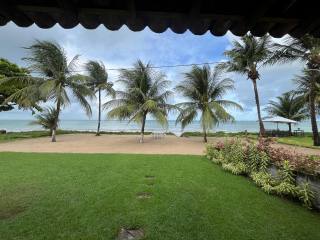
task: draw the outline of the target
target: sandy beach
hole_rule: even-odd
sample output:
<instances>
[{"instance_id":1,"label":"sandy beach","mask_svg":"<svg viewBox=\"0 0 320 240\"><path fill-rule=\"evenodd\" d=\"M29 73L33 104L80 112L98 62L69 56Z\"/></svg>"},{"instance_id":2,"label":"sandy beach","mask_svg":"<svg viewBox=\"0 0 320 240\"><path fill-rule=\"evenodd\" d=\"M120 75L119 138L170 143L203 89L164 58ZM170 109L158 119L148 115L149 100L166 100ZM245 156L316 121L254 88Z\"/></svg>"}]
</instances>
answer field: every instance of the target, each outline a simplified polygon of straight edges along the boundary
<instances>
[{"instance_id":1,"label":"sandy beach","mask_svg":"<svg viewBox=\"0 0 320 240\"><path fill-rule=\"evenodd\" d=\"M202 137L178 137L169 135L159 139L155 139L149 135L145 136L145 141L143 144L139 143L139 135L102 135L97 137L93 134L66 134L66 135L57 135L57 142L53 143L51 142L49 137L45 137L30 139L20 140L4 143L0 143L0 151L19 152L46 152L69 153L126 153L149 154L180 154L203 155L205 148ZM320 155L320 150L286 145L282 144L276 144L274 146L283 147L295 152L307 154ZM225 138L209 138L209 143L214 143Z\"/></svg>"}]
</instances>

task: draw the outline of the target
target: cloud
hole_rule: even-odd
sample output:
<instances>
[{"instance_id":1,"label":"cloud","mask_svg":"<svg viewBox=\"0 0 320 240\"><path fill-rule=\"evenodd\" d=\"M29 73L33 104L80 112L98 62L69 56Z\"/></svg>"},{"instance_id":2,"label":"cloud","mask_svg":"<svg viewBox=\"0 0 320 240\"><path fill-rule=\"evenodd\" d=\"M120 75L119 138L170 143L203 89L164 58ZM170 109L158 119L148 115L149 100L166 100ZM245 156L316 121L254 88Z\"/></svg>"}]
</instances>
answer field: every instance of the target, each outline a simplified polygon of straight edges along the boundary
<instances>
[{"instance_id":1,"label":"cloud","mask_svg":"<svg viewBox=\"0 0 320 240\"><path fill-rule=\"evenodd\" d=\"M176 34L169 30L160 34L154 33L147 28L140 32L133 32L124 26L118 31L109 31L103 25L94 30L88 30L79 25L75 28L66 30L57 25L49 29L41 29L34 25L27 28L21 28L10 23L0 29L0 56L25 67L25 62L21 60L28 52L21 47L30 46L35 39L44 40L54 40L63 46L70 60L74 55L80 54L80 63L83 64L90 59L103 61L108 69L131 67L133 62L140 58L145 62L149 61L154 65L160 66L167 65L185 64L222 61L224 59L223 52L232 47L232 40L239 39L229 32L223 37L214 37L210 33L200 36L194 35L188 31L183 34ZM284 92L294 88L291 79L295 73L299 72L302 67L298 64L278 65L261 69L261 80L258 84L262 106L266 104L270 98L274 98ZM233 73L232 77L235 81L236 91L226 95L224 99L230 99L240 103L244 106L245 112L230 111L238 119L256 119L254 98L251 82L244 77ZM160 69L166 73L168 79L172 81L171 89L178 83L183 81L183 73L189 70L189 67L180 67L176 68L166 68ZM72 98L72 104L63 110L62 119L87 119L83 111ZM32 119L31 113L16 110L0 114L0 119ZM115 82L118 78L118 71L109 70L109 80ZM177 102L184 99L176 92L171 102ZM93 100L93 119L97 118L96 108L97 100ZM174 114L169 116L174 119Z\"/></svg>"}]
</instances>

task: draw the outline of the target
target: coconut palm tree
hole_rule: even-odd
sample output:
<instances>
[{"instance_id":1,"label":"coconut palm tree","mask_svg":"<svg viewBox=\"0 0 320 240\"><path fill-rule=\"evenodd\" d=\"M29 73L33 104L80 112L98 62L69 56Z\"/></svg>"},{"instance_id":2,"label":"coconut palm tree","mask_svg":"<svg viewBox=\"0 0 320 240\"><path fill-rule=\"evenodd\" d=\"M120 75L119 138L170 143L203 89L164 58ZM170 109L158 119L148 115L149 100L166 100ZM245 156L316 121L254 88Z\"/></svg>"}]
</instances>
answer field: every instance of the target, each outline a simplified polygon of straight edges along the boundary
<instances>
[{"instance_id":1,"label":"coconut palm tree","mask_svg":"<svg viewBox=\"0 0 320 240\"><path fill-rule=\"evenodd\" d=\"M90 61L86 63L86 71L88 72L89 76L88 81L87 79L87 84L91 90L98 94L98 124L97 129L96 136L99 136L100 134L101 111L101 95L104 90L108 96L109 95L113 97L114 99L115 95L115 90L113 89L113 85L112 83L107 81L108 77L108 75L104 65L102 62L94 61Z\"/></svg>"},{"instance_id":2,"label":"coconut palm tree","mask_svg":"<svg viewBox=\"0 0 320 240\"><path fill-rule=\"evenodd\" d=\"M213 71L212 72L209 65L204 65L203 67L195 66L192 67L191 71L184 74L185 78L183 82L176 86L175 90L183 95L182 96L188 100L185 102L179 103L176 105L180 112L176 120L176 124L181 122L182 129L196 119L200 112L200 122L203 130L204 142L207 142L207 134L208 130L214 128L212 127L222 122L233 121L235 119L226 111L225 107L234 107L242 110L242 107L238 104L232 101L224 100L223 97L227 91L235 89L233 80L227 78L223 79L220 68Z\"/></svg>"},{"instance_id":3,"label":"coconut palm tree","mask_svg":"<svg viewBox=\"0 0 320 240\"><path fill-rule=\"evenodd\" d=\"M272 101L274 100L269 101L268 105L265 109L271 117L272 116L279 116L293 120L298 122L303 120L307 118L308 116L308 111L305 105L305 103L304 99L300 96L298 96L296 92L290 91L292 92L287 92L277 97L277 101ZM291 123L288 123L290 136L292 133Z\"/></svg>"},{"instance_id":4,"label":"coconut palm tree","mask_svg":"<svg viewBox=\"0 0 320 240\"><path fill-rule=\"evenodd\" d=\"M320 100L320 73L317 73L308 69L304 69L302 74L297 76L293 79L297 86L298 91L295 91L303 97L309 111L309 114L311 121L313 127L312 128L313 132L315 129L316 133L313 133L314 146L318 144L317 140L317 132L318 134L316 119L318 113ZM312 122L315 121L315 123ZM311 98L312 100L309 99Z\"/></svg>"},{"instance_id":5,"label":"coconut palm tree","mask_svg":"<svg viewBox=\"0 0 320 240\"><path fill-rule=\"evenodd\" d=\"M108 112L108 118L116 118L121 120L128 119L129 121L134 121L141 124L141 137L140 142L144 142L144 135L146 119L147 115L149 114L164 127L168 126L167 118L167 114L172 106L167 103L168 98L172 93L166 89L170 82L168 81L163 73L153 70L150 63L145 64L139 59L134 65L133 69L125 69L121 70L118 82L121 84L124 90L120 91L116 91L117 98L110 101L104 104L104 108L112 107L112 110Z\"/></svg>"},{"instance_id":6,"label":"coconut palm tree","mask_svg":"<svg viewBox=\"0 0 320 240\"><path fill-rule=\"evenodd\" d=\"M317 96L316 93L316 84L318 76L320 69L320 38L315 38L310 35L306 35L298 39L290 37L287 37L283 43L274 43L273 47L274 53L270 61L271 63L275 63L279 62L286 63L297 61L297 60L306 64L305 77L309 78L308 79L309 92L307 101L309 105L310 117L313 135L313 141L315 146L320 146L320 141L316 118L316 111L315 104ZM307 70L310 73L306 73ZM300 85L298 83L298 88ZM297 90L300 91L300 89Z\"/></svg>"},{"instance_id":7,"label":"coconut palm tree","mask_svg":"<svg viewBox=\"0 0 320 240\"><path fill-rule=\"evenodd\" d=\"M259 95L258 91L257 82L260 79L259 68L267 64L270 57L272 53L271 48L271 38L267 35L260 38L255 37L250 34L247 34L238 41L233 41L233 49L225 51L225 55L228 57L228 61L220 64L220 67L225 68L227 71L239 73L248 76L246 77L252 81L254 91L258 117L260 132L260 136L265 135L265 130L261 115Z\"/></svg>"},{"instance_id":8,"label":"coconut palm tree","mask_svg":"<svg viewBox=\"0 0 320 240\"><path fill-rule=\"evenodd\" d=\"M34 125L39 125L43 128L47 130L50 130L50 135L51 135L54 128L56 125L56 129L58 125L58 121L56 124L56 117L57 113L56 109L52 107L47 107L49 108L44 108L42 112L39 114L35 115L36 120L32 121L31 124Z\"/></svg>"},{"instance_id":9,"label":"coconut palm tree","mask_svg":"<svg viewBox=\"0 0 320 240\"><path fill-rule=\"evenodd\" d=\"M27 100L25 99L34 98L39 100L52 101L55 103L56 114L54 126L52 130L52 142L56 142L56 131L60 113L63 108L70 104L70 93L84 109L88 115L91 115L91 109L90 105L86 99L86 97L92 98L94 94L85 84L83 76L74 73L77 68L77 61L79 57L77 54L69 63L65 51L60 45L54 42L37 40L34 44L26 48L30 54L27 58L23 58L29 63L29 68L32 72L36 72L38 76L33 78L32 76L17 78L18 77L4 79L2 84L15 84L15 81L19 80L26 84L26 86L13 94L6 101L22 102Z\"/></svg>"}]
</instances>

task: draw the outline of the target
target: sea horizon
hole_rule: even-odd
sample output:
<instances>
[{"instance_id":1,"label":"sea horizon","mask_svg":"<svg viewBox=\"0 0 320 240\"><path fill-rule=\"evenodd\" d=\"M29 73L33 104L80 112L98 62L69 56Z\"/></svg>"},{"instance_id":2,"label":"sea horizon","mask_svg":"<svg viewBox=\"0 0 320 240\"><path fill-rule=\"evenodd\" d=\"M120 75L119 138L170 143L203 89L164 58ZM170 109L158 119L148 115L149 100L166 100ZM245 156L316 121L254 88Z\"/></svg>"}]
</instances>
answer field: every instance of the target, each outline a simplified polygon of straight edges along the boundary
<instances>
[{"instance_id":1,"label":"sea horizon","mask_svg":"<svg viewBox=\"0 0 320 240\"><path fill-rule=\"evenodd\" d=\"M176 125L174 120L168 120L168 128L161 127L155 120L146 120L145 131L154 131L171 132L178 135L184 132L197 132L202 131L199 121L194 121L183 130L181 128L180 124ZM227 123L221 123L213 128L210 132L241 132L245 131L252 132L259 132L259 126L257 121L247 120L240 120ZM3 129L9 132L31 131L42 130L41 126L37 125L31 124L33 120L28 119L24 120L7 119L5 120L0 120L0 129ZM101 131L114 132L133 132L140 131L140 125L133 122L114 120L101 120ZM62 119L59 125L59 129L63 130L86 131L96 131L97 125L97 120L90 119L86 120L85 119L73 120ZM306 132L311 132L311 126L310 121L304 121L293 125L292 129L300 129ZM265 129L276 129L277 125L273 123L265 123ZM279 130L288 130L288 124L279 124Z\"/></svg>"}]
</instances>

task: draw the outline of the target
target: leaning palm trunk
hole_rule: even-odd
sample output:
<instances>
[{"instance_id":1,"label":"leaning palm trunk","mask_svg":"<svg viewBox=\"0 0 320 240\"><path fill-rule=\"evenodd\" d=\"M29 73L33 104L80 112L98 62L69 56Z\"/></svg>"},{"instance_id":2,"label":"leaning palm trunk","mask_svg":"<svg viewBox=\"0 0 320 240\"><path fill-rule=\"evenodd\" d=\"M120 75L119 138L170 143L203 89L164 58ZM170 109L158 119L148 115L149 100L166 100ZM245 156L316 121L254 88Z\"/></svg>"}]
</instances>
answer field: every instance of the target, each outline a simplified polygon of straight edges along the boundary
<instances>
[{"instance_id":1,"label":"leaning palm trunk","mask_svg":"<svg viewBox=\"0 0 320 240\"><path fill-rule=\"evenodd\" d=\"M58 124L59 118L60 109L61 107L60 101L58 98L56 110L57 110L55 121L52 131L52 137L51 141L54 142L56 142L56 132Z\"/></svg>"},{"instance_id":2,"label":"leaning palm trunk","mask_svg":"<svg viewBox=\"0 0 320 240\"><path fill-rule=\"evenodd\" d=\"M316 119L315 101L314 84L314 82L313 81L310 91L309 101L310 109L310 116L312 129L313 135L313 142L314 146L318 146L320 145L319 136Z\"/></svg>"},{"instance_id":3,"label":"leaning palm trunk","mask_svg":"<svg viewBox=\"0 0 320 240\"><path fill-rule=\"evenodd\" d=\"M99 95L98 98L99 98L98 101L99 101L98 106L98 124L97 129L96 136L100 136L100 130L101 114L101 90L99 87L98 94Z\"/></svg>"},{"instance_id":4,"label":"leaning palm trunk","mask_svg":"<svg viewBox=\"0 0 320 240\"><path fill-rule=\"evenodd\" d=\"M140 143L143 143L144 141L144 133L146 118L146 114L144 114L143 117L142 121L141 134Z\"/></svg>"},{"instance_id":5,"label":"leaning palm trunk","mask_svg":"<svg viewBox=\"0 0 320 240\"><path fill-rule=\"evenodd\" d=\"M260 108L260 104L258 92L257 86L256 79L252 79L254 89L255 97L256 104L258 117L259 125L259 131L260 129L259 134L261 136L265 136L265 130L264 125L262 121Z\"/></svg>"}]
</instances>

